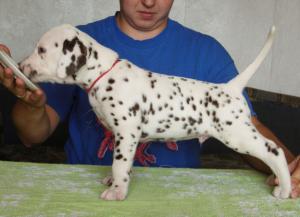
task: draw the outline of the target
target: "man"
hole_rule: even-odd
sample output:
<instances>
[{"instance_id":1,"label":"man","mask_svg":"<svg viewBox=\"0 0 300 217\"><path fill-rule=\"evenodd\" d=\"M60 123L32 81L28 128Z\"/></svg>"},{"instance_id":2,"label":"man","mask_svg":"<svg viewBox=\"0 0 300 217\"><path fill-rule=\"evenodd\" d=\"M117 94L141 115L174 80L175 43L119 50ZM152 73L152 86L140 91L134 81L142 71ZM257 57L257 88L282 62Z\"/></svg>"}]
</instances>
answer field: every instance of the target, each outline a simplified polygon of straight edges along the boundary
<instances>
[{"instance_id":1,"label":"man","mask_svg":"<svg viewBox=\"0 0 300 217\"><path fill-rule=\"evenodd\" d=\"M237 70L231 58L226 51L215 39L184 27L178 23L169 19L168 16L174 0L120 0L120 11L115 16L79 27L83 31L95 38L98 42L118 52L121 58L129 60L142 68L161 73L187 77L210 82L223 83L236 76ZM70 86L45 84L41 85L43 90L32 92L25 90L23 81L19 79L14 80L10 69L0 70L1 82L19 98L13 109L12 114L19 136L25 145L29 147L42 142L49 137L56 128L60 121L69 119L69 139L65 147L68 163L93 164L109 165L112 161L112 154L109 143L108 133L104 133L89 105L86 92L76 86ZM176 167L200 167L199 155L201 150L197 140L193 140L170 145L154 143L140 146L137 152L135 165L142 165ZM287 159L291 166L292 178L294 186L292 197L298 197L300 193L300 169L299 158L295 158L275 136L257 120L252 110L252 121L262 134L276 142L284 151ZM250 164L257 169L265 172L269 171L263 163L253 158L245 157ZM0 48L9 53L9 49L1 44ZM277 184L275 179L272 184Z\"/></svg>"}]
</instances>

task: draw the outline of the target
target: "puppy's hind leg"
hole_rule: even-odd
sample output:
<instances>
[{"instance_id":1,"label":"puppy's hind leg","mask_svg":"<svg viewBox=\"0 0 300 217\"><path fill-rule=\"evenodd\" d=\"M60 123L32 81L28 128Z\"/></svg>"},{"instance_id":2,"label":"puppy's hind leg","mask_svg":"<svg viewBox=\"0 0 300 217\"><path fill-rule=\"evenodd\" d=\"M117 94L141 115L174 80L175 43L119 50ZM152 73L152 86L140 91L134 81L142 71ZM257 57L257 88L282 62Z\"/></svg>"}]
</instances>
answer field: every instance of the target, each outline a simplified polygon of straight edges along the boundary
<instances>
[{"instance_id":1,"label":"puppy's hind leg","mask_svg":"<svg viewBox=\"0 0 300 217\"><path fill-rule=\"evenodd\" d=\"M247 154L257 158L263 161L266 165L270 167L279 180L279 186L275 187L273 194L276 198L289 198L291 191L291 182L288 167L284 153L282 149L276 146L274 142L266 138L259 133L252 124L248 124L243 127L239 126L240 133L231 134L233 131L230 133L227 132L220 140L224 142L224 144L236 151L243 154Z\"/></svg>"},{"instance_id":2,"label":"puppy's hind leg","mask_svg":"<svg viewBox=\"0 0 300 217\"><path fill-rule=\"evenodd\" d=\"M265 147L267 150L268 155L265 160L264 162L270 167L279 180L279 186L275 187L273 193L273 194L276 198L280 198L284 199L289 197L291 192L291 184L290 175L287 162L284 153L282 149L278 147L277 146L274 142L265 138Z\"/></svg>"}]
</instances>

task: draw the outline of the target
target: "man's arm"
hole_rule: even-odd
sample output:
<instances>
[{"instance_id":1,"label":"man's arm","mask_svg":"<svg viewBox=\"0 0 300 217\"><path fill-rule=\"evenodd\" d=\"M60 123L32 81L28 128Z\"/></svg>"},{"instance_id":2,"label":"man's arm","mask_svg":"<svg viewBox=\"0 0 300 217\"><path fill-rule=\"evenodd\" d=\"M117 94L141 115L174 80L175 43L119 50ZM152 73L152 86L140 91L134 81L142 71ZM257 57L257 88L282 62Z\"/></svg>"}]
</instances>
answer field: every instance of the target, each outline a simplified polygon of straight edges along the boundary
<instances>
[{"instance_id":1,"label":"man's arm","mask_svg":"<svg viewBox=\"0 0 300 217\"><path fill-rule=\"evenodd\" d=\"M14 107L12 113L12 118L17 129L19 136L23 143L27 146L31 146L34 144L40 143L47 139L50 136L57 126L59 122L59 117L57 113L50 107L46 105L46 97L44 92L40 89L34 91L30 91L26 89L24 81L18 78L14 78L12 70L4 67L0 65L0 84L4 85L5 87L17 97L19 98ZM0 49L4 51L10 55L9 49L4 45L0 44Z\"/></svg>"},{"instance_id":2,"label":"man's arm","mask_svg":"<svg viewBox=\"0 0 300 217\"><path fill-rule=\"evenodd\" d=\"M35 144L41 143L47 139L53 132L56 128L59 122L59 117L55 111L51 107L47 105L43 105L39 107L32 106L21 100L18 100L13 109L12 114L12 118L17 130L19 137L25 146L30 147Z\"/></svg>"}]
</instances>

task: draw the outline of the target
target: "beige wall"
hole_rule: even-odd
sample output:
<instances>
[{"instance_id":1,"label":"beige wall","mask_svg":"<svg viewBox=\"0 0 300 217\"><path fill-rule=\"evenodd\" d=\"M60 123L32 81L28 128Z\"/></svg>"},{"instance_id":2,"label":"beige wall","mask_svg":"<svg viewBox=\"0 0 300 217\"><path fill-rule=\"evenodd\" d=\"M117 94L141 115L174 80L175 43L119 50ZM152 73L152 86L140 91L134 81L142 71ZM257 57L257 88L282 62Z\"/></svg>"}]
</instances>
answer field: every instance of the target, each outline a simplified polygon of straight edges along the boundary
<instances>
[{"instance_id":1,"label":"beige wall","mask_svg":"<svg viewBox=\"0 0 300 217\"><path fill-rule=\"evenodd\" d=\"M193 29L212 35L220 41L232 56L240 72L254 59L264 42L267 33L271 25L274 24L278 27L278 32L273 50L249 84L249 86L268 91L296 96L300 96L300 71L299 73L300 61L300 0L183 0L175 0L174 6L172 12L171 17ZM13 55L16 60L20 60L30 53L41 34L53 26L63 23L82 24L106 17L106 16L114 14L118 7L118 0L6 0L0 0L0 43L4 43L11 47Z\"/></svg>"}]
</instances>

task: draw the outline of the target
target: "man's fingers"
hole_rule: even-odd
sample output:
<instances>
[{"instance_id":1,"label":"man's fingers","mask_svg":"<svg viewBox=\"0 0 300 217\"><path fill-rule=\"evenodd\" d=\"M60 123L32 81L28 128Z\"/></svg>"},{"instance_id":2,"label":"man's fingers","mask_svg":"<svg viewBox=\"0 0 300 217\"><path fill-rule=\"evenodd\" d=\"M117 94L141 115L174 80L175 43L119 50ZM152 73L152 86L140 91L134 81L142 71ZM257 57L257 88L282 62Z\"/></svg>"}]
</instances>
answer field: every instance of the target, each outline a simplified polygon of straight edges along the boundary
<instances>
[{"instance_id":1,"label":"man's fingers","mask_svg":"<svg viewBox=\"0 0 300 217\"><path fill-rule=\"evenodd\" d=\"M0 62L0 82L3 83L2 80L4 79L4 75L3 75L5 68ZM2 44L0 44L0 50L2 50L8 54L9 54L10 57L11 55L10 51L8 47Z\"/></svg>"},{"instance_id":2,"label":"man's fingers","mask_svg":"<svg viewBox=\"0 0 300 217\"><path fill-rule=\"evenodd\" d=\"M11 56L11 55L10 51L8 47L2 44L0 44L0 49L2 50Z\"/></svg>"},{"instance_id":3,"label":"man's fingers","mask_svg":"<svg viewBox=\"0 0 300 217\"><path fill-rule=\"evenodd\" d=\"M12 70L9 68L5 68L3 76L2 82L4 86L10 89L13 88L14 83L14 79Z\"/></svg>"},{"instance_id":4,"label":"man's fingers","mask_svg":"<svg viewBox=\"0 0 300 217\"><path fill-rule=\"evenodd\" d=\"M296 168L298 165L300 159L300 155L297 157L288 165L290 173L293 173Z\"/></svg>"},{"instance_id":5,"label":"man's fingers","mask_svg":"<svg viewBox=\"0 0 300 217\"><path fill-rule=\"evenodd\" d=\"M26 89L24 81L20 79L16 78L15 83L15 92L14 90L15 95L19 98L22 99L26 97Z\"/></svg>"},{"instance_id":6,"label":"man's fingers","mask_svg":"<svg viewBox=\"0 0 300 217\"><path fill-rule=\"evenodd\" d=\"M267 184L271 186L275 186L279 185L278 177L277 179L275 176L276 175L272 175L268 177L266 181Z\"/></svg>"},{"instance_id":7,"label":"man's fingers","mask_svg":"<svg viewBox=\"0 0 300 217\"><path fill-rule=\"evenodd\" d=\"M293 189L292 188L291 197L292 198L294 199L300 197L300 185L299 185Z\"/></svg>"},{"instance_id":8,"label":"man's fingers","mask_svg":"<svg viewBox=\"0 0 300 217\"><path fill-rule=\"evenodd\" d=\"M3 78L1 79L1 83L9 90L18 98L29 105L33 107L39 107L44 105L46 101L45 98L46 98L42 90L31 91L27 89L25 83L22 79L18 78L15 78L11 69L6 67L3 73Z\"/></svg>"},{"instance_id":9,"label":"man's fingers","mask_svg":"<svg viewBox=\"0 0 300 217\"><path fill-rule=\"evenodd\" d=\"M296 179L300 180L300 156L299 156L290 164L293 164L292 177L294 178L298 178Z\"/></svg>"},{"instance_id":10,"label":"man's fingers","mask_svg":"<svg viewBox=\"0 0 300 217\"><path fill-rule=\"evenodd\" d=\"M36 90L30 94L28 98L29 98L28 100L31 105L35 107L40 107L45 105L46 101L46 97L43 91L39 89L37 90Z\"/></svg>"}]
</instances>

